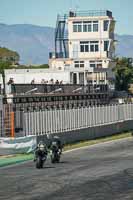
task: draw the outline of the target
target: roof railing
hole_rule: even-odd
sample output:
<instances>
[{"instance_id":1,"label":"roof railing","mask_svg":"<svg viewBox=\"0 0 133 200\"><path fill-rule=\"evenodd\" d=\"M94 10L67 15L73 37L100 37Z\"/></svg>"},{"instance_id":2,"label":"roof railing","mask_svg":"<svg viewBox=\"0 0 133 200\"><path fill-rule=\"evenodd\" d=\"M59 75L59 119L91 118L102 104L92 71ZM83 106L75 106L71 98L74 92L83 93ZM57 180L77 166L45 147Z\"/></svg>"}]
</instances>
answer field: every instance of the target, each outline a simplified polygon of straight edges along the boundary
<instances>
[{"instance_id":1,"label":"roof railing","mask_svg":"<svg viewBox=\"0 0 133 200\"><path fill-rule=\"evenodd\" d=\"M63 20L64 19L65 20L69 17L87 17L91 16L89 17L98 16L105 16L112 17L112 12L108 10L91 10L87 11L69 11L69 14L66 14L62 16L60 15L58 15L58 20Z\"/></svg>"}]
</instances>

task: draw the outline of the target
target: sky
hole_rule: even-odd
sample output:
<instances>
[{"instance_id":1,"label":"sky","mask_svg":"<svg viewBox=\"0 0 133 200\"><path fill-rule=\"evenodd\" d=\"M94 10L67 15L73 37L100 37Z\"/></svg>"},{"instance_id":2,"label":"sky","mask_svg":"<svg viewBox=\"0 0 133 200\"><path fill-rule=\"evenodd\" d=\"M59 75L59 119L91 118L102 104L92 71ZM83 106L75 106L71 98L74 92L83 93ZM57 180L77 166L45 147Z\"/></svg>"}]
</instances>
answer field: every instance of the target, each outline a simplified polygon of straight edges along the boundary
<instances>
[{"instance_id":1,"label":"sky","mask_svg":"<svg viewBox=\"0 0 133 200\"><path fill-rule=\"evenodd\" d=\"M77 10L77 11L90 10L105 10L103 9L111 10L116 21L116 27L115 32L119 34L124 34L133 35L133 0L0 0L0 23L11 24L32 24L36 25L45 26L55 27L56 23L57 14L61 14L62 15L69 12L70 9Z\"/></svg>"}]
</instances>

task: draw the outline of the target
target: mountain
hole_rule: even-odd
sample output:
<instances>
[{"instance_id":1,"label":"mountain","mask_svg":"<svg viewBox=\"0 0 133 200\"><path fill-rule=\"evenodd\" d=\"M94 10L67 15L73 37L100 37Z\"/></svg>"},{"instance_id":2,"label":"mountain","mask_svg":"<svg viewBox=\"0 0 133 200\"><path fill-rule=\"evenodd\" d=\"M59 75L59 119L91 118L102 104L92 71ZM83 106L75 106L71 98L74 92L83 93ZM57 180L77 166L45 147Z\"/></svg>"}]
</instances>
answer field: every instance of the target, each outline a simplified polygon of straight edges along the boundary
<instances>
[{"instance_id":1,"label":"mountain","mask_svg":"<svg viewBox=\"0 0 133 200\"><path fill-rule=\"evenodd\" d=\"M48 60L49 52L54 50L54 30L56 29L49 27L44 27L35 25L27 24L21 24L9 25L0 23L0 46L2 47L6 47L10 49L19 53L20 57L20 62L24 64L39 64L48 63ZM133 57L133 35L120 35L116 34L116 40L118 40L118 43L116 49L116 55L118 56L122 56Z\"/></svg>"},{"instance_id":2,"label":"mountain","mask_svg":"<svg viewBox=\"0 0 133 200\"><path fill-rule=\"evenodd\" d=\"M2 47L6 47L10 49L18 52L20 56L20 62L26 64L39 64L48 63L48 59L49 51L53 51L54 43L54 28L37 26L28 24L20 24L12 25L0 24L0 46Z\"/></svg>"},{"instance_id":3,"label":"mountain","mask_svg":"<svg viewBox=\"0 0 133 200\"><path fill-rule=\"evenodd\" d=\"M133 35L120 35L116 34L115 39L118 41L116 47L116 56L120 57L124 56L122 57L132 57L133 59Z\"/></svg>"}]
</instances>

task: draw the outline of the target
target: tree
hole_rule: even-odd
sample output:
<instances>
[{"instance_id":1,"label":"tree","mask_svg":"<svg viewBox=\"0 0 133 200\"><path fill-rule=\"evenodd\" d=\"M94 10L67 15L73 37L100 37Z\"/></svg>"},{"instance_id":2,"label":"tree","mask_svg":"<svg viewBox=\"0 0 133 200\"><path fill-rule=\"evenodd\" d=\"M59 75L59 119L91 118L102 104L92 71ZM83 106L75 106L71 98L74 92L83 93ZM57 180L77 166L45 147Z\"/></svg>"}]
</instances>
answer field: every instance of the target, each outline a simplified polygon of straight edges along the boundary
<instances>
[{"instance_id":1,"label":"tree","mask_svg":"<svg viewBox=\"0 0 133 200\"><path fill-rule=\"evenodd\" d=\"M5 75L4 71L5 69L9 69L11 65L11 62L3 61L4 62L0 61L0 73L2 74L3 86L3 94L5 95L6 94L5 87Z\"/></svg>"},{"instance_id":2,"label":"tree","mask_svg":"<svg viewBox=\"0 0 133 200\"><path fill-rule=\"evenodd\" d=\"M115 82L116 90L121 91L123 90L128 91L129 86L130 82L131 84L133 80L133 66L132 66L130 62L129 64L129 59L124 57L122 58L116 58L116 67L114 69L115 75L116 79L115 77Z\"/></svg>"},{"instance_id":3,"label":"tree","mask_svg":"<svg viewBox=\"0 0 133 200\"><path fill-rule=\"evenodd\" d=\"M6 92L5 89L5 77L4 70L6 69L10 69L13 65L18 63L19 61L20 56L19 55L17 52L11 50L4 47L0 47L0 73L2 74L3 84L3 92L4 96Z\"/></svg>"},{"instance_id":4,"label":"tree","mask_svg":"<svg viewBox=\"0 0 133 200\"><path fill-rule=\"evenodd\" d=\"M4 47L0 47L0 61L3 62L7 61L8 62L12 62L10 63L15 64L19 62L19 59L20 57L18 53L14 51L8 49Z\"/></svg>"}]
</instances>

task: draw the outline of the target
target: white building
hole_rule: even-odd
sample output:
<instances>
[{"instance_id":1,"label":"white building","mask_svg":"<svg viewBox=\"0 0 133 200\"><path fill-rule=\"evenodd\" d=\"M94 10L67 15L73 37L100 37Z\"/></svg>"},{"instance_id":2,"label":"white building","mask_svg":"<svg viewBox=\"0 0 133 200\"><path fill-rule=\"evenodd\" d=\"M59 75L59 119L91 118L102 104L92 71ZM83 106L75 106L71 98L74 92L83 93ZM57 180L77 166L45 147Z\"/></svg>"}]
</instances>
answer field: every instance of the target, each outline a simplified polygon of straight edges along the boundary
<instances>
[{"instance_id":1,"label":"white building","mask_svg":"<svg viewBox=\"0 0 133 200\"><path fill-rule=\"evenodd\" d=\"M49 84L50 84L52 78L54 83L55 83L57 79L59 82L62 81L64 85L70 83L70 77L69 72L65 71L58 70L46 69L7 69L6 71L5 69L5 74L6 92L7 94L11 93L11 85L9 84L8 83L11 78L12 78L15 84L31 84L32 80L36 81L35 82L35 84L41 84L43 79L45 81ZM2 83L2 77L0 77L0 83Z\"/></svg>"},{"instance_id":2,"label":"white building","mask_svg":"<svg viewBox=\"0 0 133 200\"><path fill-rule=\"evenodd\" d=\"M57 17L57 20L55 32L55 52L50 52L49 65L50 69L17 69L5 70L5 79L6 85L11 77L14 79L14 83L18 84L22 83L24 84L31 83L32 79L34 79L36 83L41 83L42 78L49 82L52 78L56 82L56 80L61 81L63 80L63 84L69 84L67 83L76 84L109 84L110 88L114 88L114 75L112 70L115 65L113 60L114 56L115 48L114 32L115 22L114 18L112 16L112 12L106 10L104 11L71 12L67 15ZM7 84L7 94L8 92L8 86Z\"/></svg>"},{"instance_id":3,"label":"white building","mask_svg":"<svg viewBox=\"0 0 133 200\"><path fill-rule=\"evenodd\" d=\"M98 11L76 12L69 12L70 15L58 16L57 20L57 24L55 34L55 52L50 53L50 57L49 62L50 69L54 69L69 72L70 78L70 83L77 84L88 84L86 83L95 84L107 84L112 85L114 80L114 75L111 69L116 65L113 61L115 49L114 30L115 25L115 21L112 16L112 12L106 10L104 11Z\"/></svg>"}]
</instances>

